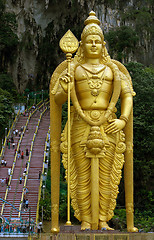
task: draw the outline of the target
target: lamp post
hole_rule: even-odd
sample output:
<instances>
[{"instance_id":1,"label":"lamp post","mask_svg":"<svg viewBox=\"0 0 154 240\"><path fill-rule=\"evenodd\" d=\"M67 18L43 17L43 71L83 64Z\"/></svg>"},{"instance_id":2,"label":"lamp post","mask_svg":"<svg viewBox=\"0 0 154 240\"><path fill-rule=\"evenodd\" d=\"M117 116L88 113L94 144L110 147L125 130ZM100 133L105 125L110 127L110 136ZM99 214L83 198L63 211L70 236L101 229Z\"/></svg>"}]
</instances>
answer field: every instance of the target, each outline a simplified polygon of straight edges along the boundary
<instances>
[{"instance_id":1,"label":"lamp post","mask_svg":"<svg viewBox=\"0 0 154 240\"><path fill-rule=\"evenodd\" d=\"M43 88L42 90L42 102L43 100Z\"/></svg>"},{"instance_id":2,"label":"lamp post","mask_svg":"<svg viewBox=\"0 0 154 240\"><path fill-rule=\"evenodd\" d=\"M29 206L29 237L30 235L30 225L31 213L31 208Z\"/></svg>"},{"instance_id":3,"label":"lamp post","mask_svg":"<svg viewBox=\"0 0 154 240\"><path fill-rule=\"evenodd\" d=\"M15 115L13 111L12 116L12 123L14 120L14 115Z\"/></svg>"},{"instance_id":4,"label":"lamp post","mask_svg":"<svg viewBox=\"0 0 154 240\"><path fill-rule=\"evenodd\" d=\"M42 186L43 192L43 199L44 201L44 197L45 185Z\"/></svg>"},{"instance_id":5,"label":"lamp post","mask_svg":"<svg viewBox=\"0 0 154 240\"><path fill-rule=\"evenodd\" d=\"M5 128L5 139L7 135L7 128Z\"/></svg>"},{"instance_id":6,"label":"lamp post","mask_svg":"<svg viewBox=\"0 0 154 240\"><path fill-rule=\"evenodd\" d=\"M45 185L42 186L43 192L43 201L44 199L44 195ZM43 222L43 205L42 207L42 224Z\"/></svg>"},{"instance_id":7,"label":"lamp post","mask_svg":"<svg viewBox=\"0 0 154 240\"><path fill-rule=\"evenodd\" d=\"M34 104L36 104L36 92L34 95Z\"/></svg>"},{"instance_id":8,"label":"lamp post","mask_svg":"<svg viewBox=\"0 0 154 240\"><path fill-rule=\"evenodd\" d=\"M27 96L27 109L28 107L29 97L29 93Z\"/></svg>"},{"instance_id":9,"label":"lamp post","mask_svg":"<svg viewBox=\"0 0 154 240\"><path fill-rule=\"evenodd\" d=\"M2 217L0 217L0 230L1 232L2 224Z\"/></svg>"}]
</instances>

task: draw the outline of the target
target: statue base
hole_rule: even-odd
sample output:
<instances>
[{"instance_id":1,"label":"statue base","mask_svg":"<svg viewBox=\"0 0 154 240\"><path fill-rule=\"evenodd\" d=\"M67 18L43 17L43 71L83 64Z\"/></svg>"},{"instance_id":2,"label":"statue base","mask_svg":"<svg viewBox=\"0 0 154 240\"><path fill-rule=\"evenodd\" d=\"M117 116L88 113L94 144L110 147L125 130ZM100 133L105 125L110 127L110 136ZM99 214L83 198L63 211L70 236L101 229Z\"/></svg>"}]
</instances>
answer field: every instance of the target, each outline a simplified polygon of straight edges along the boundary
<instances>
[{"instance_id":1,"label":"statue base","mask_svg":"<svg viewBox=\"0 0 154 240\"><path fill-rule=\"evenodd\" d=\"M60 231L58 234L44 233L39 234L39 236L31 236L31 240L39 240L37 239L44 240L154 240L154 232L146 233L141 232L135 233L121 232L117 230L112 231L102 230L104 231L98 230L87 230L81 231L81 226L71 225L72 226L63 225L61 226L60 227Z\"/></svg>"},{"instance_id":2,"label":"statue base","mask_svg":"<svg viewBox=\"0 0 154 240\"><path fill-rule=\"evenodd\" d=\"M40 239L46 240L50 239L51 240L154 240L154 233L142 233L144 232L139 233L135 233L121 232L117 230L110 231L104 230L88 230L81 231L81 226L72 225L74 226L61 225L63 226L60 226L60 231L57 235L51 234L49 239L49 235L48 238L42 238Z\"/></svg>"},{"instance_id":3,"label":"statue base","mask_svg":"<svg viewBox=\"0 0 154 240\"><path fill-rule=\"evenodd\" d=\"M125 233L119 232L121 233L116 233L116 230L114 233L110 233L109 231L104 232L103 230L101 233L89 233L85 231L82 233L60 233L56 235L52 235L50 236L50 240L153 240L154 238L154 233ZM49 238L47 239L43 238L43 240L48 240Z\"/></svg>"}]
</instances>

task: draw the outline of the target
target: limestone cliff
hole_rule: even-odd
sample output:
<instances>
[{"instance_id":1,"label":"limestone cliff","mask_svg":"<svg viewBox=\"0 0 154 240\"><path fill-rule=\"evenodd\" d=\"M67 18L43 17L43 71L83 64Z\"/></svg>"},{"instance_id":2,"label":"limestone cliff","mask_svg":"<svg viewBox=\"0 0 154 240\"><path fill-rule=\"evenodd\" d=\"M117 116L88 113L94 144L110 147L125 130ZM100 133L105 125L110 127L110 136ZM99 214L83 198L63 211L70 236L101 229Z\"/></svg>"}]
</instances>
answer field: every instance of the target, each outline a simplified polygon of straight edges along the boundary
<instances>
[{"instance_id":1,"label":"limestone cliff","mask_svg":"<svg viewBox=\"0 0 154 240\"><path fill-rule=\"evenodd\" d=\"M80 35L84 25L84 21L90 11L94 10L102 23L101 27L105 33L123 25L132 27L137 33L139 38L136 48L129 53L128 61L138 61L147 65L152 64L152 60L154 51L154 46L152 38L152 33L149 28L152 20L149 19L149 26L145 27L145 18L147 18L145 14L142 16L140 9L143 9L142 13L147 13L148 17L152 15L153 10L152 5L152 0L140 0L128 0L124 1L120 0L90 0L92 1L84 0L39 0L6 0L6 11L15 13L17 22L17 29L16 33L19 39L19 44L16 52L16 56L13 62L9 63L8 70L11 74L18 89L21 93L26 87L28 83L30 87L36 86L42 88L47 88L53 70L60 60L61 61L65 56L59 51L59 40L68 29L72 30L76 36L80 39ZM140 15L140 30L138 29L137 15ZM143 18L143 25L141 24Z\"/></svg>"}]
</instances>

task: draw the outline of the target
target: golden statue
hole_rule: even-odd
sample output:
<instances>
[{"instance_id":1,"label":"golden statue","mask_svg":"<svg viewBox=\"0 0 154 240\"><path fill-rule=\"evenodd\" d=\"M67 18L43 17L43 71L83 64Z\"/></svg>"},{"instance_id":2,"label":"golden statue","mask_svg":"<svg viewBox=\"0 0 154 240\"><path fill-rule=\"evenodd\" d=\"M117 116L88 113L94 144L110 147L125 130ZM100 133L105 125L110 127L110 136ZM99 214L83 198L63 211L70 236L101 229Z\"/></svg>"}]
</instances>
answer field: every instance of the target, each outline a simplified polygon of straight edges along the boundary
<instances>
[{"instance_id":1,"label":"golden statue","mask_svg":"<svg viewBox=\"0 0 154 240\"><path fill-rule=\"evenodd\" d=\"M108 226L108 221L113 217L118 191L118 186L120 182L122 169L124 164L126 209L127 221L127 230L134 233L138 229L134 227L133 204L133 120L133 97L135 94L132 87L131 78L126 68L119 62L110 58L105 45L103 33L100 27L100 22L92 10L85 22L85 26L81 35L80 47L70 30L66 34L60 42L60 46L66 54L68 60L63 62L57 67L52 76L50 86L51 127L51 176L52 232L57 233L59 230L58 213L59 209L59 185L60 163L60 149L63 154L62 161L66 171L66 178L68 182L72 206L74 210L74 215L81 223L81 229L100 229L113 230ZM70 117L61 135L61 105L70 97L73 105L70 109ZM116 103L120 97L121 103L121 115L119 119L116 116ZM72 54L78 48L75 57L71 58ZM68 225L70 225L70 219L68 219Z\"/></svg>"}]
</instances>

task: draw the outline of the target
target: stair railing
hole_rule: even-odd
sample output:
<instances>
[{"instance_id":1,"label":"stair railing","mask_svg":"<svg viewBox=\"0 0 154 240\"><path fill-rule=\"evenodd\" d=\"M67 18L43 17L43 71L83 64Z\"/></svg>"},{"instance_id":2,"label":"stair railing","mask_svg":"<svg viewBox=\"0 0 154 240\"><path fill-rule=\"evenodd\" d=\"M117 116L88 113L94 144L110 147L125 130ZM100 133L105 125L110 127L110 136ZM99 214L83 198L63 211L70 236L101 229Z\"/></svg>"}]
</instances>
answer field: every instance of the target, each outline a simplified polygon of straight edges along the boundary
<instances>
[{"instance_id":1,"label":"stair railing","mask_svg":"<svg viewBox=\"0 0 154 240\"><path fill-rule=\"evenodd\" d=\"M32 113L30 113L24 128L19 141L17 147L17 151L16 151L12 167L11 172L9 179L8 184L5 195L4 200L6 201L9 189L9 187L11 184L11 182L15 166L17 158L17 155L21 142L25 132L30 119L32 116L37 110L36 108ZM1 215L2 215L4 210L5 202L2 204ZM40 108L45 104L43 104L38 108Z\"/></svg>"},{"instance_id":2,"label":"stair railing","mask_svg":"<svg viewBox=\"0 0 154 240\"><path fill-rule=\"evenodd\" d=\"M50 126L47 134L45 145L44 156L42 171L40 182L38 197L37 209L36 216L36 224L38 223L39 213L39 205L41 197L41 193L43 180L43 176L45 173L45 168L46 164L48 167L48 162L46 162L46 157L48 152L48 159L49 157L49 149L48 151L47 148L49 143L49 148L50 150Z\"/></svg>"},{"instance_id":3,"label":"stair railing","mask_svg":"<svg viewBox=\"0 0 154 240\"><path fill-rule=\"evenodd\" d=\"M20 110L19 110L11 126L11 128L10 128L8 133L6 137L5 138L4 143L3 143L0 155L0 163L1 165L1 161L4 156L5 151L6 147L6 142L7 140L10 136L11 135L14 128L16 124L16 123L18 120L20 116Z\"/></svg>"},{"instance_id":4,"label":"stair railing","mask_svg":"<svg viewBox=\"0 0 154 240\"><path fill-rule=\"evenodd\" d=\"M22 194L19 208L19 212L18 217L20 218L22 206L24 195L25 190L26 188L28 177L28 176L30 165L32 154L33 147L34 143L38 130L41 120L43 115L47 109L47 107L40 115L39 120L38 118L38 123L36 127L35 134L34 132L33 139L31 145L30 152L28 160L27 170L26 173L24 183ZM41 108L44 104L43 104L39 107Z\"/></svg>"},{"instance_id":5,"label":"stair railing","mask_svg":"<svg viewBox=\"0 0 154 240\"><path fill-rule=\"evenodd\" d=\"M9 130L8 135L7 133L7 137L5 137L4 143L3 143L0 155L0 163L1 165L1 161L4 155L6 146L6 142L7 140L10 136L11 135L14 128L16 124L16 123L18 120L21 114L20 110L19 110L15 118L15 119L12 124L10 129ZM44 103L42 104L40 103L44 102L41 100L36 106L37 106L37 107L41 104L41 106L39 108L43 106L44 104ZM32 107L32 105L30 108L25 110L25 112L28 111L30 111ZM46 104L46 101L49 99L47 99L44 101ZM33 113L37 110L36 108Z\"/></svg>"},{"instance_id":6,"label":"stair railing","mask_svg":"<svg viewBox=\"0 0 154 240\"><path fill-rule=\"evenodd\" d=\"M16 163L17 155L22 139L26 130L28 124L31 117L37 110L36 108L32 113L30 113L24 128L19 141L17 147L17 151L16 151L12 167L11 172L9 179L8 184L5 195L4 200L6 201L10 185L11 185L12 175L13 177L14 168ZM2 215L4 210L5 202L3 202L1 211L1 215ZM38 108L40 109L44 104L44 103Z\"/></svg>"},{"instance_id":7,"label":"stair railing","mask_svg":"<svg viewBox=\"0 0 154 240\"><path fill-rule=\"evenodd\" d=\"M14 171L15 166L17 158L17 156L21 142L25 132L27 125L29 121L29 119L30 118L32 114L31 113L29 117L27 120L26 125L24 128L18 143L17 148L14 159L12 167L10 176L9 177L8 185L6 191L4 199L6 201L10 185L11 185L11 182ZM1 213L2 216L4 208L5 205L5 201L2 206Z\"/></svg>"}]
</instances>

